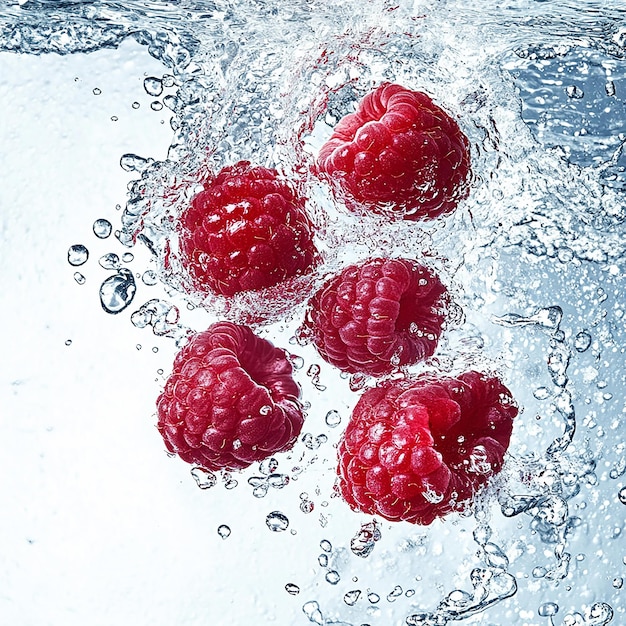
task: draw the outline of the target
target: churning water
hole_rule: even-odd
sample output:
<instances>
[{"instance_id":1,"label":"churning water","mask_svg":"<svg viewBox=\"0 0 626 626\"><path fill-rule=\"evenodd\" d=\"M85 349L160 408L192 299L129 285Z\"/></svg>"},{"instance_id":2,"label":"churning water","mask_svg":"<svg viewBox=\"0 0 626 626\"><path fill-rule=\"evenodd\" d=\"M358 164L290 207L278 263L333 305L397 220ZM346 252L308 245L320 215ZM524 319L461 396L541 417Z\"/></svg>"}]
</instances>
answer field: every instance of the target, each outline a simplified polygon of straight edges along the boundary
<instances>
[{"instance_id":1,"label":"churning water","mask_svg":"<svg viewBox=\"0 0 626 626\"><path fill-rule=\"evenodd\" d=\"M144 76L126 99L134 110L147 95L153 111L167 112L172 135L166 158L130 147L118 160L130 183L118 213L104 215L97 207L80 207L92 238L64 241L68 276L83 285L94 262L110 273L99 284L75 288L141 331L145 341L168 352L219 317L241 320L266 316L254 329L290 352L307 408L307 421L295 450L239 473L217 475L172 459L167 468L185 479L163 490L175 508L181 490L193 483L211 541L180 528L180 569L204 573L159 600L149 596L110 597L142 623L161 624L159 614L176 616L167 624L247 624L252 614L260 624L443 625L462 620L466 624L557 626L625 623L626 525L625 277L626 221L626 12L620 0L396 1L261 0L94 1L6 0L0 3L0 50L21 55L90 55L106 49L118 50L114 70L123 72L125 48L132 41L162 65L162 72ZM304 177L323 261L315 280L351 261L380 255L413 256L435 267L455 298L454 316L435 355L422 367L452 373L472 368L498 372L521 405L504 471L468 512L425 527L394 524L352 513L333 493L336 442L367 379L341 377L296 337L303 310L298 292L269 306L250 294L229 300L187 293L176 260L176 236L171 222L194 194L203 174L242 159ZM458 119L472 146L473 178L471 195L453 215L432 223L390 222L348 214L334 203L324 186L306 173L333 125L368 91L385 80L426 92ZM140 528L142 550L126 555L167 573L170 564L156 555L163 539L158 529ZM237 585L212 591L237 554L248 554L260 573L237 572ZM20 613L0 591L0 605L14 624L48 623L48 614ZM97 623L87 612L67 610L62 623ZM89 253L100 239L110 243L106 254ZM156 432L146 431L157 449L163 447ZM160 374L172 365L163 357Z\"/></svg>"}]
</instances>

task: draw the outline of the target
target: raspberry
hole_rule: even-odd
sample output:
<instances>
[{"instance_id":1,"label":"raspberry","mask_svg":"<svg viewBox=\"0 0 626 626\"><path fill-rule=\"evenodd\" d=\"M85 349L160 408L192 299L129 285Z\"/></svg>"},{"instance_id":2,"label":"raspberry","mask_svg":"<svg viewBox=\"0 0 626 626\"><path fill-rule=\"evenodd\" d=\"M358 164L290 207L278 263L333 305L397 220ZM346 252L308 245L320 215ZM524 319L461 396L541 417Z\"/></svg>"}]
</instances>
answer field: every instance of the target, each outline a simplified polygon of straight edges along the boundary
<instances>
[{"instance_id":1,"label":"raspberry","mask_svg":"<svg viewBox=\"0 0 626 626\"><path fill-rule=\"evenodd\" d=\"M468 193L468 176L470 169L469 142L454 120L425 94L407 89L397 84L384 83L360 102L357 111L342 118L337 125L329 141L322 146L317 161L318 172L341 188L347 208L355 209L361 206L374 212L388 212L408 220L432 218L451 211Z\"/></svg>"},{"instance_id":2,"label":"raspberry","mask_svg":"<svg viewBox=\"0 0 626 626\"><path fill-rule=\"evenodd\" d=\"M273 286L310 270L315 263L316 252L312 239L312 226L304 208L304 201L288 183L280 178L276 170L251 166L249 162L243 161L221 170L216 177L205 182L204 189L192 199L191 204L181 216L179 230L183 264L195 288L201 291L208 289L214 293L229 296L242 291L257 290Z\"/></svg>"},{"instance_id":3,"label":"raspberry","mask_svg":"<svg viewBox=\"0 0 626 626\"><path fill-rule=\"evenodd\" d=\"M196 335L176 356L172 373L157 401L158 427L168 450L190 463L197 464L211 470L228 469L241 469L293 446L300 432L303 422L303 416L299 402L299 388L292 377L292 367L283 350L274 346L268 341L257 336L247 327L227 322L218 322Z\"/></svg>"},{"instance_id":4,"label":"raspberry","mask_svg":"<svg viewBox=\"0 0 626 626\"><path fill-rule=\"evenodd\" d=\"M352 509L388 519L426 525L452 511L459 511L491 477L500 471L511 436L513 420L518 412L508 389L496 378L470 371L454 379L423 376L412 380L386 381L362 394L339 444L338 490Z\"/></svg>"},{"instance_id":5,"label":"raspberry","mask_svg":"<svg viewBox=\"0 0 626 626\"><path fill-rule=\"evenodd\" d=\"M360 372L371 375L386 374L401 366L415 363L432 355L438 342L444 319L443 311L447 292L437 276L429 269L411 260L378 258L348 267L325 284L310 300L302 330L304 335L310 335L321 356L331 364L346 372Z\"/></svg>"}]
</instances>

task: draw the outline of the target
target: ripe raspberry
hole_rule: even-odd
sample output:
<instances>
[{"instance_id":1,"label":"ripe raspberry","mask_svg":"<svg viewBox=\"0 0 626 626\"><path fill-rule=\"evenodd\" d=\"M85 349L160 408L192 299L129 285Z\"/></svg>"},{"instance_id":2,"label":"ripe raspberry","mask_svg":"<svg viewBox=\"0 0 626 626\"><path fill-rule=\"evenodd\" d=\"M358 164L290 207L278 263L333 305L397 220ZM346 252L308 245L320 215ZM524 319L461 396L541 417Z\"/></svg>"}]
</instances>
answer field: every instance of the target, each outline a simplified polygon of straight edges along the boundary
<instances>
[{"instance_id":1,"label":"ripe raspberry","mask_svg":"<svg viewBox=\"0 0 626 626\"><path fill-rule=\"evenodd\" d=\"M282 350L273 346L269 341L258 337L247 327L219 321L195 336L176 356L173 369L157 402L158 428L169 451L177 454L184 460L212 470L225 469L240 469L293 446L300 432L303 422L303 416L299 402L299 388L292 377L292 367Z\"/></svg>"},{"instance_id":2,"label":"ripe raspberry","mask_svg":"<svg viewBox=\"0 0 626 626\"><path fill-rule=\"evenodd\" d=\"M446 289L435 274L429 269L411 260L377 258L358 265L349 266L323 286L310 300L302 330L311 336L313 342L324 359L343 371L380 375L391 372L401 366L415 363L433 354L439 338L444 320L443 310L446 300Z\"/></svg>"},{"instance_id":3,"label":"ripe raspberry","mask_svg":"<svg viewBox=\"0 0 626 626\"><path fill-rule=\"evenodd\" d=\"M513 420L519 412L508 389L496 378L470 371L455 379L424 376L412 380L386 381L364 393L357 404L338 448L338 490L352 509L393 520L426 525L452 511L461 510L463 506L491 476L499 472L510 440Z\"/></svg>"},{"instance_id":4,"label":"ripe raspberry","mask_svg":"<svg viewBox=\"0 0 626 626\"><path fill-rule=\"evenodd\" d=\"M425 94L409 90L397 84L384 83L373 92L364 97L355 113L347 115L339 121L329 141L321 147L317 162L319 172L343 190L344 200L349 208L354 209L360 206L375 212L388 212L408 220L432 218L451 211L468 193L467 181L470 168L469 141L454 120Z\"/></svg>"},{"instance_id":5,"label":"ripe raspberry","mask_svg":"<svg viewBox=\"0 0 626 626\"><path fill-rule=\"evenodd\" d=\"M223 168L216 177L206 182L204 190L194 197L189 207L180 218L180 239L183 265L189 274L195 288L202 291L208 289L214 293L229 296L242 291L257 290L276 285L292 277L306 273L315 264L316 252L312 239L312 227L304 207L304 201L288 183L280 178L276 170L251 166L249 162L242 161L233 166Z\"/></svg>"}]
</instances>

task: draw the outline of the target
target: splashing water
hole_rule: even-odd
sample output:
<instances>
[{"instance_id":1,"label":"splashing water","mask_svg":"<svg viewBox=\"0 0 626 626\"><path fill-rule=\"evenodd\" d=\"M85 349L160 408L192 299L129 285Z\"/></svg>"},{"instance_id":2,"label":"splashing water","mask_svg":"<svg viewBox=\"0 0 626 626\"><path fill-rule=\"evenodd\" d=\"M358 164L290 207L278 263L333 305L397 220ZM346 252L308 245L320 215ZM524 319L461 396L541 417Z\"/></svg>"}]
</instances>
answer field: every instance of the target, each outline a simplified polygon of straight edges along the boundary
<instances>
[{"instance_id":1,"label":"splashing water","mask_svg":"<svg viewBox=\"0 0 626 626\"><path fill-rule=\"evenodd\" d=\"M310 293L326 275L351 262L379 255L408 256L431 263L451 290L457 312L433 357L423 366L454 374L471 367L496 372L507 381L521 408L504 470L465 514L425 528L364 521L334 497L335 444L360 391L374 382L363 376L342 377L322 363L303 337L293 358L311 426L289 457L293 470L277 473L278 461L270 458L240 481L221 475L232 507L241 498L246 517L281 550L297 543L297 558L318 569L297 579L286 567L273 572L283 596L299 596L298 623L444 625L463 620L470 624L603 625L623 619L623 559L626 447L621 436L624 426L624 277L626 202L626 11L619 2L571 1L461 2L316 1L194 2L57 3L31 0L0 8L0 50L25 54L92 52L134 40L165 67L163 76L142 76L140 86L151 99L151 110L169 110L173 137L165 160L128 151L118 156L120 168L132 178L115 233L121 250L100 257L100 265L113 273L100 282L99 300L107 313L127 313L133 326L180 345L215 319L268 321L256 327L286 349L301 318L302 306L293 306L294 294ZM471 195L453 215L433 223L391 222L352 215L333 202L327 189L309 173L316 153L336 122L371 88L386 80L425 91L456 118L471 141L473 176ZM323 261L312 280L298 282L287 294L241 294L229 300L196 292L182 273L175 222L207 174L243 158L302 180ZM150 265L136 275L120 265L128 248L148 252ZM216 497L217 475L195 467L191 475L206 497ZM90 254L82 243L68 248L69 265L81 266L80 283ZM86 221L98 240L112 234L111 221L94 214ZM223 523L216 534L224 540L232 531ZM219 548L234 549L235 534ZM164 294L142 295L160 284ZM137 291L143 304L130 308Z\"/></svg>"}]
</instances>

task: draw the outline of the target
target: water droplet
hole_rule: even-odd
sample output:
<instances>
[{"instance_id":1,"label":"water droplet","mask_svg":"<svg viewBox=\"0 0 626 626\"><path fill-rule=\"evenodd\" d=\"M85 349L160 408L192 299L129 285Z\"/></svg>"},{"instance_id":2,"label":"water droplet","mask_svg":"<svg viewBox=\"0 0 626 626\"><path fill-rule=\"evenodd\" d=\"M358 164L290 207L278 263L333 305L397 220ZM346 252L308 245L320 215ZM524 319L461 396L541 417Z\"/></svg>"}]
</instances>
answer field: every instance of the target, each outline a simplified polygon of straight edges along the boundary
<instances>
[{"instance_id":1,"label":"water droplet","mask_svg":"<svg viewBox=\"0 0 626 626\"><path fill-rule=\"evenodd\" d=\"M118 255L114 253L107 253L100 257L99 262L100 266L108 270L119 270L121 266L120 260Z\"/></svg>"},{"instance_id":2,"label":"water droplet","mask_svg":"<svg viewBox=\"0 0 626 626\"><path fill-rule=\"evenodd\" d=\"M156 100L150 104L152 110L156 111L160 111L163 109L163 105L160 101Z\"/></svg>"},{"instance_id":3,"label":"water droplet","mask_svg":"<svg viewBox=\"0 0 626 626\"><path fill-rule=\"evenodd\" d=\"M217 530L218 535L219 535L223 540L229 537L231 533L231 530L229 526L225 525L220 525Z\"/></svg>"},{"instance_id":4,"label":"water droplet","mask_svg":"<svg viewBox=\"0 0 626 626\"><path fill-rule=\"evenodd\" d=\"M70 346L72 344L72 340L71 339L67 339L65 342L66 347L67 346Z\"/></svg>"},{"instance_id":5,"label":"water droplet","mask_svg":"<svg viewBox=\"0 0 626 626\"><path fill-rule=\"evenodd\" d=\"M125 263L129 263L133 261L134 260L134 256L132 253L128 252L127 252L122 255L122 261Z\"/></svg>"},{"instance_id":6,"label":"water droplet","mask_svg":"<svg viewBox=\"0 0 626 626\"><path fill-rule=\"evenodd\" d=\"M350 606L354 606L354 605L358 600L361 594L361 590L353 590L348 592L344 595L343 599L346 605Z\"/></svg>"},{"instance_id":7,"label":"water droplet","mask_svg":"<svg viewBox=\"0 0 626 626\"><path fill-rule=\"evenodd\" d=\"M111 116L110 120L114 122L118 121L119 118L118 117L114 115L115 116Z\"/></svg>"},{"instance_id":8,"label":"water droplet","mask_svg":"<svg viewBox=\"0 0 626 626\"><path fill-rule=\"evenodd\" d=\"M322 540L320 543L320 548L325 552L330 553L332 550L332 544L327 540Z\"/></svg>"},{"instance_id":9,"label":"water droplet","mask_svg":"<svg viewBox=\"0 0 626 626\"><path fill-rule=\"evenodd\" d=\"M150 158L146 159L135 154L129 153L123 155L120 159L120 166L125 171L142 173L155 161Z\"/></svg>"},{"instance_id":10,"label":"water droplet","mask_svg":"<svg viewBox=\"0 0 626 626\"><path fill-rule=\"evenodd\" d=\"M584 91L575 85L569 85L566 89L567 97L574 99L582 99L584 96Z\"/></svg>"},{"instance_id":11,"label":"water droplet","mask_svg":"<svg viewBox=\"0 0 626 626\"><path fill-rule=\"evenodd\" d=\"M590 346L592 341L592 338L589 332L585 331L580 331L576 336L574 342L574 346L577 351L581 353L585 352Z\"/></svg>"},{"instance_id":12,"label":"water droplet","mask_svg":"<svg viewBox=\"0 0 626 626\"><path fill-rule=\"evenodd\" d=\"M189 470L196 483L199 488L204 490L213 487L217 483L217 479L216 475L212 472L200 466L196 466Z\"/></svg>"},{"instance_id":13,"label":"water droplet","mask_svg":"<svg viewBox=\"0 0 626 626\"><path fill-rule=\"evenodd\" d=\"M540 387L536 389L535 389L533 393L534 397L539 400L543 400L547 399L550 395L550 392L548 388L544 387Z\"/></svg>"},{"instance_id":14,"label":"water droplet","mask_svg":"<svg viewBox=\"0 0 626 626\"><path fill-rule=\"evenodd\" d=\"M398 597L402 595L403 591L402 587L398 585L396 585L392 591L387 595L387 601L390 602L394 602Z\"/></svg>"},{"instance_id":15,"label":"water droplet","mask_svg":"<svg viewBox=\"0 0 626 626\"><path fill-rule=\"evenodd\" d=\"M140 108L140 103L136 101L134 103L133 101L132 105L131 105L133 109L137 109Z\"/></svg>"},{"instance_id":16,"label":"water droplet","mask_svg":"<svg viewBox=\"0 0 626 626\"><path fill-rule=\"evenodd\" d=\"M276 532L281 532L286 530L289 525L289 521L287 517L282 513L278 511L274 511L267 515L266 520L266 524L271 531Z\"/></svg>"},{"instance_id":17,"label":"water droplet","mask_svg":"<svg viewBox=\"0 0 626 626\"><path fill-rule=\"evenodd\" d=\"M138 351L142 349L142 345L140 344L136 344L136 348Z\"/></svg>"},{"instance_id":18,"label":"water droplet","mask_svg":"<svg viewBox=\"0 0 626 626\"><path fill-rule=\"evenodd\" d=\"M358 372L351 375L349 381L349 387L351 391L355 392L361 390L365 385L368 379L368 376L362 373Z\"/></svg>"},{"instance_id":19,"label":"water droplet","mask_svg":"<svg viewBox=\"0 0 626 626\"><path fill-rule=\"evenodd\" d=\"M92 92L94 95L100 95L102 93L101 89L100 89L96 87L96 88L93 89Z\"/></svg>"},{"instance_id":20,"label":"water droplet","mask_svg":"<svg viewBox=\"0 0 626 626\"><path fill-rule=\"evenodd\" d=\"M620 502L625 505L626 505L626 487L623 487L618 493L618 497Z\"/></svg>"},{"instance_id":21,"label":"water droplet","mask_svg":"<svg viewBox=\"0 0 626 626\"><path fill-rule=\"evenodd\" d=\"M341 417L338 411L332 410L326 414L325 418L325 422L329 427L333 428L337 426L341 423Z\"/></svg>"},{"instance_id":22,"label":"water droplet","mask_svg":"<svg viewBox=\"0 0 626 626\"><path fill-rule=\"evenodd\" d=\"M145 285L150 286L156 285L158 281L156 273L152 270L146 270L142 276L142 281Z\"/></svg>"},{"instance_id":23,"label":"water droplet","mask_svg":"<svg viewBox=\"0 0 626 626\"><path fill-rule=\"evenodd\" d=\"M288 485L290 481L290 477L286 474L281 474L275 473L270 475L267 479L268 484L273 488L277 489L281 489Z\"/></svg>"},{"instance_id":24,"label":"water droplet","mask_svg":"<svg viewBox=\"0 0 626 626\"><path fill-rule=\"evenodd\" d=\"M288 358L293 368L297 370L302 369L304 366L304 359L298 355L290 354L289 353Z\"/></svg>"},{"instance_id":25,"label":"water droplet","mask_svg":"<svg viewBox=\"0 0 626 626\"><path fill-rule=\"evenodd\" d=\"M267 476L271 474L275 473L278 467L278 461L273 457L269 457L271 458L266 459L260 463L259 467L259 471L263 474Z\"/></svg>"},{"instance_id":26,"label":"water droplet","mask_svg":"<svg viewBox=\"0 0 626 626\"><path fill-rule=\"evenodd\" d=\"M371 604L375 604L379 602L381 597L377 594L372 592L368 594L368 600Z\"/></svg>"},{"instance_id":27,"label":"water droplet","mask_svg":"<svg viewBox=\"0 0 626 626\"><path fill-rule=\"evenodd\" d=\"M106 279L102 284L99 291L102 308L106 312L112 314L118 314L131 304L135 294L136 287L133 275L129 270L122 268L118 273Z\"/></svg>"},{"instance_id":28,"label":"water droplet","mask_svg":"<svg viewBox=\"0 0 626 626\"><path fill-rule=\"evenodd\" d=\"M288 594L294 596L299 594L300 590L299 586L293 583L287 583L285 586L285 590L286 590Z\"/></svg>"},{"instance_id":29,"label":"water droplet","mask_svg":"<svg viewBox=\"0 0 626 626\"><path fill-rule=\"evenodd\" d=\"M71 246L68 250L68 260L69 264L76 267L84 264L88 259L89 255L89 251L84 245L80 244L76 244Z\"/></svg>"},{"instance_id":30,"label":"water droplet","mask_svg":"<svg viewBox=\"0 0 626 626\"><path fill-rule=\"evenodd\" d=\"M559 607L557 603L551 602L546 602L539 606L538 611L538 615L542 617L550 617L555 615L558 613Z\"/></svg>"},{"instance_id":31,"label":"water droplet","mask_svg":"<svg viewBox=\"0 0 626 626\"><path fill-rule=\"evenodd\" d=\"M83 285L86 281L86 279L84 275L79 272L75 272L73 276L75 281L80 285Z\"/></svg>"},{"instance_id":32,"label":"water droplet","mask_svg":"<svg viewBox=\"0 0 626 626\"><path fill-rule=\"evenodd\" d=\"M325 623L324 617L319 607L319 604L315 601L309 601L304 604L302 608L303 611L309 620L311 622L320 626L321 626Z\"/></svg>"},{"instance_id":33,"label":"water droplet","mask_svg":"<svg viewBox=\"0 0 626 626\"><path fill-rule=\"evenodd\" d=\"M623 578L619 577L615 577L612 583L612 586L616 589L621 589L623 586Z\"/></svg>"},{"instance_id":34,"label":"water droplet","mask_svg":"<svg viewBox=\"0 0 626 626\"><path fill-rule=\"evenodd\" d=\"M335 570L330 570L326 573L325 578L325 580L329 583L333 585L334 585L338 584L340 580L340 576L338 572Z\"/></svg>"},{"instance_id":35,"label":"water droplet","mask_svg":"<svg viewBox=\"0 0 626 626\"><path fill-rule=\"evenodd\" d=\"M143 84L146 93L151 96L157 97L161 95L163 91L163 84L162 80L156 77L146 77Z\"/></svg>"},{"instance_id":36,"label":"water droplet","mask_svg":"<svg viewBox=\"0 0 626 626\"><path fill-rule=\"evenodd\" d=\"M107 219L101 218L94 221L93 226L93 231L96 236L101 239L109 237L112 231L112 224Z\"/></svg>"},{"instance_id":37,"label":"water droplet","mask_svg":"<svg viewBox=\"0 0 626 626\"><path fill-rule=\"evenodd\" d=\"M318 562L320 566L324 568L328 566L328 555L324 553L323 553L318 556Z\"/></svg>"},{"instance_id":38,"label":"water droplet","mask_svg":"<svg viewBox=\"0 0 626 626\"><path fill-rule=\"evenodd\" d=\"M307 499L303 499L300 503L300 509L303 513L307 514L312 512L314 509L314 502Z\"/></svg>"},{"instance_id":39,"label":"water droplet","mask_svg":"<svg viewBox=\"0 0 626 626\"><path fill-rule=\"evenodd\" d=\"M365 558L369 556L375 547L375 543L381 539L382 535L377 521L375 520L369 522L363 523L355 536L351 539L350 546L352 553L360 557Z\"/></svg>"}]
</instances>

